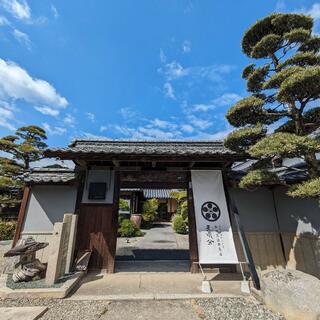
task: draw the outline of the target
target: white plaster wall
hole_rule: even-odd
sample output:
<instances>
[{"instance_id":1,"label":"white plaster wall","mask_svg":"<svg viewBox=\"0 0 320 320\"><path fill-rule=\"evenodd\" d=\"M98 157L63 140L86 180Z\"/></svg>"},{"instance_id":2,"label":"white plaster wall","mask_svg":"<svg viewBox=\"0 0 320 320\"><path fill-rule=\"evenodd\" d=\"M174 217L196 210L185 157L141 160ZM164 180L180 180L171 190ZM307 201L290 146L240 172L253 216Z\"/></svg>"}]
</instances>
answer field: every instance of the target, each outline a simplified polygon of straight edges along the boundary
<instances>
[{"instance_id":1,"label":"white plaster wall","mask_svg":"<svg viewBox=\"0 0 320 320\"><path fill-rule=\"evenodd\" d=\"M254 191L249 191L241 189L231 189L230 193L234 200L238 209L240 216L241 223L243 226L246 232L272 232L277 231L277 223L276 219L274 206L272 193L269 189L265 188L260 188Z\"/></svg>"},{"instance_id":2,"label":"white plaster wall","mask_svg":"<svg viewBox=\"0 0 320 320\"><path fill-rule=\"evenodd\" d=\"M83 194L82 202L85 203L113 203L114 181L114 172L109 170L89 170L87 173L84 189ZM103 200L89 200L88 197L89 190L89 186L91 182L103 182L107 184L106 193L106 198Z\"/></svg>"},{"instance_id":3,"label":"white plaster wall","mask_svg":"<svg viewBox=\"0 0 320 320\"><path fill-rule=\"evenodd\" d=\"M280 229L283 232L293 233L298 235L307 233L320 236L320 210L318 201L311 199L295 199L286 195L287 188L283 187L277 187L272 190L268 188L260 188L254 191L249 191L241 189L231 189L230 193L235 201L240 214L241 222L246 232L278 232L277 220L276 219L275 210L277 211Z\"/></svg>"},{"instance_id":4,"label":"white plaster wall","mask_svg":"<svg viewBox=\"0 0 320 320\"><path fill-rule=\"evenodd\" d=\"M276 201L276 206L278 214L280 227L282 232L287 232L294 233L298 235L307 233L320 236L320 213L319 202L314 199L298 199L292 198L286 195L287 188L283 187L277 187L274 192Z\"/></svg>"},{"instance_id":5,"label":"white plaster wall","mask_svg":"<svg viewBox=\"0 0 320 320\"><path fill-rule=\"evenodd\" d=\"M66 213L74 213L76 200L77 190L75 186L42 186L40 185L32 187L31 194L27 208L24 224L22 229L22 233L45 232L52 232L54 222L63 222L63 215Z\"/></svg>"}]
</instances>

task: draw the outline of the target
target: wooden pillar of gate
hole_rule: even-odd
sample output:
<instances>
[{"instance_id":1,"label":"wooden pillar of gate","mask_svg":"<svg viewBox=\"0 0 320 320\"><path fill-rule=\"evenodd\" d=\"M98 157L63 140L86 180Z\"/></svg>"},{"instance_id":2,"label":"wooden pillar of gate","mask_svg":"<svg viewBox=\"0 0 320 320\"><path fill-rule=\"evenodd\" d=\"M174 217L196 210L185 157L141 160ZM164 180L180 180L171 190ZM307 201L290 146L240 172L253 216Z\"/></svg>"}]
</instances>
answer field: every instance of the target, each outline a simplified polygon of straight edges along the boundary
<instances>
[{"instance_id":1,"label":"wooden pillar of gate","mask_svg":"<svg viewBox=\"0 0 320 320\"><path fill-rule=\"evenodd\" d=\"M120 175L119 171L115 171L114 174L114 187L113 200L112 219L111 234L109 242L110 244L110 250L111 256L108 262L107 271L109 273L114 273L115 271L115 262L116 254L117 236L118 224L119 208L120 186Z\"/></svg>"},{"instance_id":2,"label":"wooden pillar of gate","mask_svg":"<svg viewBox=\"0 0 320 320\"><path fill-rule=\"evenodd\" d=\"M187 192L188 202L188 214L189 236L189 243L190 265L190 271L191 273L195 273L199 272L199 268L198 263L199 259L198 252L197 233L196 224L196 219L195 215L194 202L192 186L191 179L191 171L189 175L189 180Z\"/></svg>"}]
</instances>

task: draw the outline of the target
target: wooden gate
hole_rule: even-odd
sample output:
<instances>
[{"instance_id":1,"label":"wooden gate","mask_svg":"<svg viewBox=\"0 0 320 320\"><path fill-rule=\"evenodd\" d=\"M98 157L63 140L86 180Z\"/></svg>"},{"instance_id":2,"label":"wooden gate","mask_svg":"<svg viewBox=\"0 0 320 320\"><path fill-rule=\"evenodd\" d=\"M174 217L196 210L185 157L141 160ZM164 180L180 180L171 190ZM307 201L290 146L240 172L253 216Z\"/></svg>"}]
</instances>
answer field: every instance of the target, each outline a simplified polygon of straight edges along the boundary
<instances>
[{"instance_id":1,"label":"wooden gate","mask_svg":"<svg viewBox=\"0 0 320 320\"><path fill-rule=\"evenodd\" d=\"M77 245L78 250L91 249L92 253L89 266L90 268L105 269L113 273L116 242L116 237L114 236L113 205L87 204L81 204L78 222Z\"/></svg>"},{"instance_id":2,"label":"wooden gate","mask_svg":"<svg viewBox=\"0 0 320 320\"><path fill-rule=\"evenodd\" d=\"M112 204L78 204L78 222L76 248L76 252L80 250L92 250L92 254L90 259L89 268L94 269L104 269L109 273L114 273L115 263L116 245L118 222L118 210L120 189L119 178L119 174L115 172L114 187L114 200ZM82 196L82 192L80 192L79 200Z\"/></svg>"}]
</instances>

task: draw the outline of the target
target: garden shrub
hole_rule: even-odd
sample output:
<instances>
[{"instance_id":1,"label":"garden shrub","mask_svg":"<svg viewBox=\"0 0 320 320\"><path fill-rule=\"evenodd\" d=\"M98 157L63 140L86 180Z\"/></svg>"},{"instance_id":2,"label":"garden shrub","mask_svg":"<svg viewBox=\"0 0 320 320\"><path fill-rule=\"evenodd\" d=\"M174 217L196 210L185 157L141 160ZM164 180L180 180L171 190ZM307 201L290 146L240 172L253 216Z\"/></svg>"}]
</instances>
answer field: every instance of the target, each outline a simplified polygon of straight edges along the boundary
<instances>
[{"instance_id":1,"label":"garden shrub","mask_svg":"<svg viewBox=\"0 0 320 320\"><path fill-rule=\"evenodd\" d=\"M143 205L142 214L142 218L143 226L146 227L150 227L152 223L155 219L157 215L158 205L158 200L156 199L150 199L146 201L145 201Z\"/></svg>"},{"instance_id":2,"label":"garden shrub","mask_svg":"<svg viewBox=\"0 0 320 320\"><path fill-rule=\"evenodd\" d=\"M188 225L187 220L183 219L182 215L175 215L172 220L173 226L174 231L179 234L187 234L188 232Z\"/></svg>"},{"instance_id":3,"label":"garden shrub","mask_svg":"<svg viewBox=\"0 0 320 320\"><path fill-rule=\"evenodd\" d=\"M12 222L0 221L0 241L7 240L11 240L13 239L16 227L16 222Z\"/></svg>"},{"instance_id":4,"label":"garden shrub","mask_svg":"<svg viewBox=\"0 0 320 320\"><path fill-rule=\"evenodd\" d=\"M119 235L122 237L135 237L142 236L143 234L142 232L131 220L127 219L123 219L120 224L120 226L118 230Z\"/></svg>"},{"instance_id":5,"label":"garden shrub","mask_svg":"<svg viewBox=\"0 0 320 320\"><path fill-rule=\"evenodd\" d=\"M122 198L120 198L119 201L119 209L123 211L129 211L130 209L128 201Z\"/></svg>"},{"instance_id":6,"label":"garden shrub","mask_svg":"<svg viewBox=\"0 0 320 320\"><path fill-rule=\"evenodd\" d=\"M188 215L188 209L187 192L185 191L172 191L170 195L175 199L177 200L178 204L176 213L179 215L182 215L183 219L187 219Z\"/></svg>"}]
</instances>

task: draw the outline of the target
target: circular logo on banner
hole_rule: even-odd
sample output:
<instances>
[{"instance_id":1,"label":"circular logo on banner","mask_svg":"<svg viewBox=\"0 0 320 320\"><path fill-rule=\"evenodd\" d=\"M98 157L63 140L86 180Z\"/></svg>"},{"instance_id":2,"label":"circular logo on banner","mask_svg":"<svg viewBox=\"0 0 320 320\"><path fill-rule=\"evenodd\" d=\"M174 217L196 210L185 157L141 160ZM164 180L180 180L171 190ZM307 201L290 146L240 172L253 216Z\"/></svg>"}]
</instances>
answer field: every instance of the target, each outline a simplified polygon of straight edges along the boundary
<instances>
[{"instance_id":1,"label":"circular logo on banner","mask_svg":"<svg viewBox=\"0 0 320 320\"><path fill-rule=\"evenodd\" d=\"M206 201L208 202L203 203L201 207L201 212L203 217L207 220L211 222L218 220L221 214L220 208L219 208L217 204L211 201Z\"/></svg>"}]
</instances>

